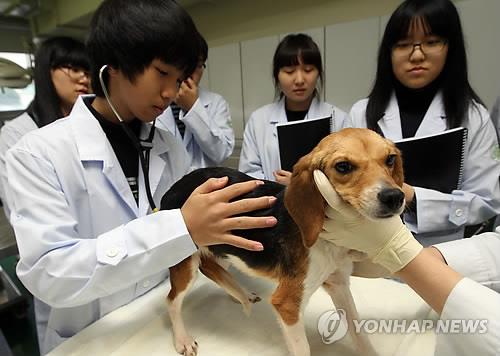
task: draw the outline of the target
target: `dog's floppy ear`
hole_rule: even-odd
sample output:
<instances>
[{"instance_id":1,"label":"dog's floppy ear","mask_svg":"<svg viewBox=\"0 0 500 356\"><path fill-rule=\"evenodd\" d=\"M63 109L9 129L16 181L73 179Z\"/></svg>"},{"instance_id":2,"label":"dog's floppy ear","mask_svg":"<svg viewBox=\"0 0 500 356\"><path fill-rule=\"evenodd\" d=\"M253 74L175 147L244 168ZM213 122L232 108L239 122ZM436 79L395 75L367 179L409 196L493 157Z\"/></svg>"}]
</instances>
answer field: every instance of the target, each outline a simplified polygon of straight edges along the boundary
<instances>
[{"instance_id":1,"label":"dog's floppy ear","mask_svg":"<svg viewBox=\"0 0 500 356\"><path fill-rule=\"evenodd\" d=\"M314 181L313 174L314 170L318 168L319 162L314 162L314 156L317 148L307 155L302 157L294 167L291 181L285 193L285 205L289 213L299 228L303 239L304 245L309 248L315 243L321 230L324 221L325 207L325 202Z\"/></svg>"},{"instance_id":2,"label":"dog's floppy ear","mask_svg":"<svg viewBox=\"0 0 500 356\"><path fill-rule=\"evenodd\" d=\"M403 160L401 153L398 149L397 151L396 158L394 166L392 175L395 182L399 187L402 187L404 182Z\"/></svg>"}]
</instances>

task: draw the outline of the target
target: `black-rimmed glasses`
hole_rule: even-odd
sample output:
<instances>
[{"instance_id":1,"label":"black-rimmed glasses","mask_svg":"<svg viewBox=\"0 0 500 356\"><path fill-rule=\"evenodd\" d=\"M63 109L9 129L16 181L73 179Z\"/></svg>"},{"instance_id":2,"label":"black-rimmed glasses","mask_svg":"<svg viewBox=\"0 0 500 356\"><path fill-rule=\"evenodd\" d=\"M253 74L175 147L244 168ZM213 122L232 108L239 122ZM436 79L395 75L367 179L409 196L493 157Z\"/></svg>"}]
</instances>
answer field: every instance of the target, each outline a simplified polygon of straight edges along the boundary
<instances>
[{"instance_id":1,"label":"black-rimmed glasses","mask_svg":"<svg viewBox=\"0 0 500 356\"><path fill-rule=\"evenodd\" d=\"M80 67L77 67L69 65L64 65L58 68L68 76L68 77L74 81L77 81L84 77L88 79L90 78L90 72L87 70Z\"/></svg>"},{"instance_id":2,"label":"black-rimmed glasses","mask_svg":"<svg viewBox=\"0 0 500 356\"><path fill-rule=\"evenodd\" d=\"M410 41L400 41L395 44L392 49L394 56L399 57L408 57L412 55L416 47L419 47L420 51L426 55L430 55L439 53L443 50L447 43L447 41L443 39L439 38L433 38L435 39L430 39L420 42L415 43Z\"/></svg>"}]
</instances>

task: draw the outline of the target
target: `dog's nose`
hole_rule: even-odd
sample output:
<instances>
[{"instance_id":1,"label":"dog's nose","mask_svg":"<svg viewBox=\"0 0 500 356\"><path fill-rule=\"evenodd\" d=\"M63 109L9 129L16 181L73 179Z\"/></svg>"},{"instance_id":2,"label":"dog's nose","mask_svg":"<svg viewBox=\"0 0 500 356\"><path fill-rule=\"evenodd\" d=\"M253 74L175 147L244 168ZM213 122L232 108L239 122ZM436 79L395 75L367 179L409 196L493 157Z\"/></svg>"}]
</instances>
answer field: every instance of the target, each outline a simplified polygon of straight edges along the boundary
<instances>
[{"instance_id":1,"label":"dog's nose","mask_svg":"<svg viewBox=\"0 0 500 356\"><path fill-rule=\"evenodd\" d=\"M387 188L379 192L377 196L380 202L385 206L392 211L395 211L399 209L403 203L405 198L404 194L400 189L392 188Z\"/></svg>"}]
</instances>

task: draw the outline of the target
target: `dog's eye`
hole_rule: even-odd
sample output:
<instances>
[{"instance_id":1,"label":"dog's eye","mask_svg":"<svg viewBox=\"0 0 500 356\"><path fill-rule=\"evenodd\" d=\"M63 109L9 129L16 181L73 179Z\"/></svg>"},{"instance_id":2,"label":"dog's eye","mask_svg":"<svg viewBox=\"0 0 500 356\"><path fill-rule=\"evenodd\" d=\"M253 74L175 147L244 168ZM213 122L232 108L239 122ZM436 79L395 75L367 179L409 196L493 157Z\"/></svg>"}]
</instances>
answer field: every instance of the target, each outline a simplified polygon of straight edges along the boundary
<instances>
[{"instance_id":1,"label":"dog's eye","mask_svg":"<svg viewBox=\"0 0 500 356\"><path fill-rule=\"evenodd\" d=\"M342 161L344 162L340 162L335 165L335 169L338 170L336 171L342 174L346 174L350 173L353 169L353 168L352 164L346 161Z\"/></svg>"},{"instance_id":2,"label":"dog's eye","mask_svg":"<svg viewBox=\"0 0 500 356\"><path fill-rule=\"evenodd\" d=\"M392 154L388 156L386 160L386 165L390 167L393 167L395 163L396 159L396 155L394 154Z\"/></svg>"}]
</instances>

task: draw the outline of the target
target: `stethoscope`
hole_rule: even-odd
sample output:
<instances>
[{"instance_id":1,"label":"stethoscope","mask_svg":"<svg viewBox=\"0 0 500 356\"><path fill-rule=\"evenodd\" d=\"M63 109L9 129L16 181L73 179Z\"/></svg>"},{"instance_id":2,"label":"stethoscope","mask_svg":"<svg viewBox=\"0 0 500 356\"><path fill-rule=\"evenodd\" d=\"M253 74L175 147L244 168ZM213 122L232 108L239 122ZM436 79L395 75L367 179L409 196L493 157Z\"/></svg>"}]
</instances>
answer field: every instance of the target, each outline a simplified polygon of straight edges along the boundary
<instances>
[{"instance_id":1,"label":"stethoscope","mask_svg":"<svg viewBox=\"0 0 500 356\"><path fill-rule=\"evenodd\" d=\"M104 94L108 104L119 121L120 125L132 142L132 143L139 154L140 163L142 168L145 185L147 198L150 206L153 213L159 211L154 202L151 191L149 180L149 169L150 151L153 146L152 142L155 131L155 122L153 122L148 138L146 140L138 139L136 136L125 123L115 108L111 101L105 84L103 78L103 72L107 69L108 65L103 65L99 71L99 80Z\"/></svg>"}]
</instances>

